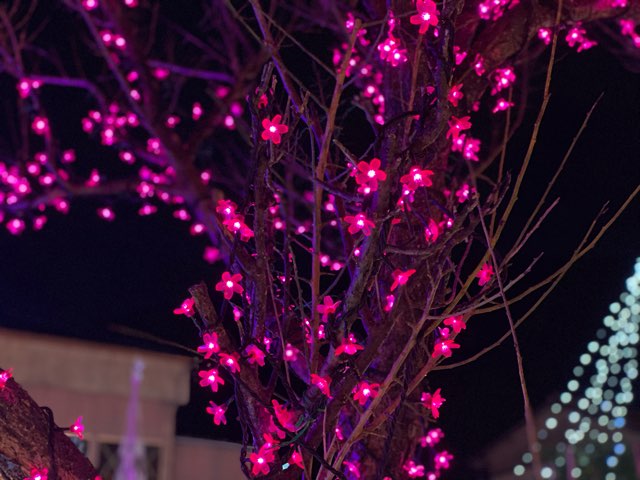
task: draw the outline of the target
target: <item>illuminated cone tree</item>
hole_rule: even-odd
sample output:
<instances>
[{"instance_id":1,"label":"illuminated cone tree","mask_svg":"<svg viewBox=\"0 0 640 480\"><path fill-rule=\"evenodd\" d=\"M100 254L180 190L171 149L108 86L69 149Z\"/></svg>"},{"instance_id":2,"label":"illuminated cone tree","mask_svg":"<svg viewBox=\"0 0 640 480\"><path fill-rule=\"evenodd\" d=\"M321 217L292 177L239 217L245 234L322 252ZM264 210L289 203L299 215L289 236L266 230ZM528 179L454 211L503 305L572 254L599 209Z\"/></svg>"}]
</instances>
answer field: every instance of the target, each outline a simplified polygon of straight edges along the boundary
<instances>
[{"instance_id":1,"label":"illuminated cone tree","mask_svg":"<svg viewBox=\"0 0 640 480\"><path fill-rule=\"evenodd\" d=\"M524 281L537 259L518 271L506 271L555 204L545 194L524 225L511 226L513 208L520 194L550 93L550 81L557 50L572 54L597 47L590 29L606 25L630 56L637 55L640 6L631 0L499 1L364 0L360 2L227 0L181 2L148 0L64 0L48 2L23 1L0 6L0 79L4 85L2 130L6 147L0 166L0 216L10 235L44 227L49 216L65 214L76 200L98 201L96 213L106 221L116 220L120 208L134 208L143 216L169 209L177 221L189 222L191 234L209 237L204 259L217 264L215 276L192 288L175 313L192 318L202 337L199 383L211 392L212 426L229 421L225 412L233 405L245 441L240 462L247 477L292 478L440 478L453 460L433 426L448 394L428 376L441 362L458 356L469 320L505 306L510 328L502 340L515 343L529 443L537 441L515 329L530 313L514 318L505 300L544 297L575 262L592 248L600 233L590 229L568 261L536 286ZM18 479L44 468L56 472L49 460L7 447L21 427L16 417L0 434L0 453L20 468ZM540 107L527 155L506 163L501 153L529 106ZM542 98L529 98L529 91L542 91ZM534 454L537 476L543 466ZM12 406L0 401L0 412ZM11 379L5 389L18 388Z\"/></svg>"},{"instance_id":2,"label":"illuminated cone tree","mask_svg":"<svg viewBox=\"0 0 640 480\"><path fill-rule=\"evenodd\" d=\"M637 346L640 339L640 259L637 260L634 274L626 280L626 291L621 294L619 300L609 305L610 314L603 319L604 326L596 332L597 339L589 342L586 352L580 356L579 363L573 370L574 377L567 384L567 388L551 406L543 425L539 425L538 438L541 445L544 466L541 473L541 477L559 479L600 478L607 480L631 480L637 477L637 465L623 434L629 406L634 398L634 382L638 376L638 353ZM531 452L523 454L523 462L514 467L514 475L518 478L532 478L526 467L532 460Z\"/></svg>"}]
</instances>

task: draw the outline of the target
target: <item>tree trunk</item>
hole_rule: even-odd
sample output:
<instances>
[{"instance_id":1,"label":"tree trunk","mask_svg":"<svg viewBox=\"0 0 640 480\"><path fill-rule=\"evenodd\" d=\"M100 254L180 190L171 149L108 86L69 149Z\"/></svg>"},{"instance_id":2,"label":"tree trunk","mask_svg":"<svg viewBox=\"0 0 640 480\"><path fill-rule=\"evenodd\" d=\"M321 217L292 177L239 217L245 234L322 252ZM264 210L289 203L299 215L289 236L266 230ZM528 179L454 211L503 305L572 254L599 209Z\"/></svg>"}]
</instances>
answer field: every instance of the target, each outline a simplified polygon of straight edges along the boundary
<instances>
[{"instance_id":1,"label":"tree trunk","mask_svg":"<svg viewBox=\"0 0 640 480\"><path fill-rule=\"evenodd\" d=\"M40 407L19 384L10 378L4 387L0 389L0 470L7 480L22 480L29 475L33 468L48 469L48 480L95 480L97 472L88 460L65 434L63 429L55 425L52 411L46 407Z\"/></svg>"}]
</instances>

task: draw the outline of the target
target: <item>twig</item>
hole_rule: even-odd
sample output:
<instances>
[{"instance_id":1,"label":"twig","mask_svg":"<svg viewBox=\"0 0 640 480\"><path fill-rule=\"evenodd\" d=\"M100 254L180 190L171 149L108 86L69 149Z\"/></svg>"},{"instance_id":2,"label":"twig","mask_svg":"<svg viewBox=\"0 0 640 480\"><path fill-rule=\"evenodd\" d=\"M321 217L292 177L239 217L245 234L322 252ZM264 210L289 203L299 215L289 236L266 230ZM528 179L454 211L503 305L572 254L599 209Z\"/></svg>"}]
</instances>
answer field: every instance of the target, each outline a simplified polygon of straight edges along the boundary
<instances>
[{"instance_id":1,"label":"twig","mask_svg":"<svg viewBox=\"0 0 640 480\"><path fill-rule=\"evenodd\" d=\"M351 34L349 45L342 62L337 76L320 146L317 163L314 173L314 195L312 253L312 331L316 333L319 323L319 313L316 308L319 303L320 277L320 257L322 220L321 215L323 188L317 183L324 180L337 114L347 70L353 49L360 27L360 23L358 19ZM310 362L311 373L316 372L318 360L319 345L314 337L310 350L311 357Z\"/></svg>"}]
</instances>

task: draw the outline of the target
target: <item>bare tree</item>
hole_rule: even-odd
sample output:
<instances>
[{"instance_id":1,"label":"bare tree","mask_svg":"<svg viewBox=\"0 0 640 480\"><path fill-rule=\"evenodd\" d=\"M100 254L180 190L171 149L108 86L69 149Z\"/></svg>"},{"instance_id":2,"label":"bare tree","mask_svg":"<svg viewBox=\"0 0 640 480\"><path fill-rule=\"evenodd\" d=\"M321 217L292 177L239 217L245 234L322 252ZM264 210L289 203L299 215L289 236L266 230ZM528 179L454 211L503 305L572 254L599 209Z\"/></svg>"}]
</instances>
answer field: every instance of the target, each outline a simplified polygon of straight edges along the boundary
<instances>
[{"instance_id":1,"label":"bare tree","mask_svg":"<svg viewBox=\"0 0 640 480\"><path fill-rule=\"evenodd\" d=\"M441 2L418 0L331 2L213 0L189 3L142 0L67 0L45 5L33 0L0 7L0 49L4 115L0 170L0 215L11 234L43 227L48 215L68 211L69 203L87 197L104 202L96 213L107 221L116 218L115 203L130 202L145 216L163 207L211 240L205 256L228 266L212 298L206 284L195 285L178 312L191 317L203 336L201 385L216 392L209 410L217 424L233 400L243 434L241 465L247 477L290 478L438 478L451 460L447 452L421 448L435 444L439 433L431 428L443 399L428 374L469 362L511 338L519 370L528 440L538 477L540 462L516 329L555 287L573 263L586 254L639 191L637 187L600 228L595 220L566 262L545 279L533 284L524 280L539 256L522 271L506 271L555 205L549 194L591 112L525 225L511 226L511 214L520 194L550 96L550 85L557 49L582 51L596 46L589 33L595 26L619 36L619 45L640 45L634 22L640 17L640 3L625 0ZM43 447L47 425L26 426L21 413L12 412L0 441L0 458L17 467L7 478L22 478L34 468L48 468L49 478L87 478L85 461L69 452L65 468L45 455L36 458L12 445ZM509 324L504 336L474 357L458 364L442 364L458 346L455 341L470 319L497 310L504 310ZM506 144L523 121L525 108L539 102L539 109L526 153L512 173L506 170ZM532 303L524 315L515 318L510 307L521 300ZM23 392L10 380L4 392ZM0 412L11 412L12 405L0 401ZM541 99L530 93L542 88Z\"/></svg>"}]
</instances>

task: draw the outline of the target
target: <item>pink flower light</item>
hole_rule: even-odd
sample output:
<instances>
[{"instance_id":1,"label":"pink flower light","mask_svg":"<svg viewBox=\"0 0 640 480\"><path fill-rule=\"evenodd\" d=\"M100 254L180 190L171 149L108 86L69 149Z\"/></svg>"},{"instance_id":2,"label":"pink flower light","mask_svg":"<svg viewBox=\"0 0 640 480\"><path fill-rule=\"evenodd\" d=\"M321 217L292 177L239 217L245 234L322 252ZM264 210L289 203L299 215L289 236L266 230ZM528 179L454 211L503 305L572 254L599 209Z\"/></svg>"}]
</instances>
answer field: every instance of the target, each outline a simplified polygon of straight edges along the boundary
<instances>
[{"instance_id":1,"label":"pink flower light","mask_svg":"<svg viewBox=\"0 0 640 480\"><path fill-rule=\"evenodd\" d=\"M474 192L475 194L475 188L471 187L466 183L465 183L457 190L456 190L455 194L459 203L464 203Z\"/></svg>"},{"instance_id":2,"label":"pink flower light","mask_svg":"<svg viewBox=\"0 0 640 480\"><path fill-rule=\"evenodd\" d=\"M455 142L458 138L462 131L467 130L472 126L470 122L470 117L468 116L463 117L459 118L454 116L452 116L448 123L450 129L447 131L446 138L451 138Z\"/></svg>"},{"instance_id":3,"label":"pink flower light","mask_svg":"<svg viewBox=\"0 0 640 480\"><path fill-rule=\"evenodd\" d=\"M327 323L328 315L336 313L336 310L341 303L340 301L334 302L330 296L325 296L323 299L323 304L317 305L316 309L322 316L322 321Z\"/></svg>"},{"instance_id":4,"label":"pink flower light","mask_svg":"<svg viewBox=\"0 0 640 480\"><path fill-rule=\"evenodd\" d=\"M151 138L147 140L147 146L146 148L148 152L153 154L156 155L160 155L162 151L162 145L159 139L157 138Z\"/></svg>"},{"instance_id":5,"label":"pink flower light","mask_svg":"<svg viewBox=\"0 0 640 480\"><path fill-rule=\"evenodd\" d=\"M196 223L192 225L191 224L189 231L192 236L195 236L203 234L206 230L206 228L204 224L200 223Z\"/></svg>"},{"instance_id":6,"label":"pink flower light","mask_svg":"<svg viewBox=\"0 0 640 480\"><path fill-rule=\"evenodd\" d=\"M591 40L587 38L585 30L578 24L570 29L567 34L565 38L567 44L571 47L577 46L577 51L580 52L591 48L597 45L597 42Z\"/></svg>"},{"instance_id":7,"label":"pink flower light","mask_svg":"<svg viewBox=\"0 0 640 480\"><path fill-rule=\"evenodd\" d=\"M416 6L418 13L410 17L410 23L414 25L420 25L419 34L424 35L430 26L434 27L438 25L438 14L435 3L431 0L417 0Z\"/></svg>"},{"instance_id":8,"label":"pink flower light","mask_svg":"<svg viewBox=\"0 0 640 480\"><path fill-rule=\"evenodd\" d=\"M380 384L378 383L369 383L364 381L360 381L352 391L354 395L354 400L358 402L363 407L370 398L376 398L379 392Z\"/></svg>"},{"instance_id":9,"label":"pink flower light","mask_svg":"<svg viewBox=\"0 0 640 480\"><path fill-rule=\"evenodd\" d=\"M519 4L519 0L486 0L478 5L478 15L485 20L496 20L502 16L506 10L510 9Z\"/></svg>"},{"instance_id":10,"label":"pink flower light","mask_svg":"<svg viewBox=\"0 0 640 480\"><path fill-rule=\"evenodd\" d=\"M192 119L195 121L199 120L203 114L203 109L200 103L197 102L193 104L192 109Z\"/></svg>"},{"instance_id":11,"label":"pink flower light","mask_svg":"<svg viewBox=\"0 0 640 480\"><path fill-rule=\"evenodd\" d=\"M633 44L635 48L640 48L640 35L636 31L636 24L633 20L629 19L623 19L619 20L620 31L623 36L627 36L631 39Z\"/></svg>"},{"instance_id":12,"label":"pink flower light","mask_svg":"<svg viewBox=\"0 0 640 480\"><path fill-rule=\"evenodd\" d=\"M424 477L425 473L423 465L416 465L413 460L409 460L404 466L403 464L403 468L407 473L410 478L419 478Z\"/></svg>"},{"instance_id":13,"label":"pink flower light","mask_svg":"<svg viewBox=\"0 0 640 480\"><path fill-rule=\"evenodd\" d=\"M114 37L114 46L123 51L126 46L126 42L125 38L119 35L118 35Z\"/></svg>"},{"instance_id":14,"label":"pink flower light","mask_svg":"<svg viewBox=\"0 0 640 480\"><path fill-rule=\"evenodd\" d=\"M266 443L257 451L259 452L254 452L249 455L249 460L253 465L252 470L252 474L257 476L260 475L267 475L270 471L269 462L272 462L276 459L271 451L272 446L270 443Z\"/></svg>"},{"instance_id":15,"label":"pink flower light","mask_svg":"<svg viewBox=\"0 0 640 480\"><path fill-rule=\"evenodd\" d=\"M398 40L390 36L380 43L377 48L381 59L391 63L393 62L393 56L396 52L402 55L402 50L398 50Z\"/></svg>"},{"instance_id":16,"label":"pink flower light","mask_svg":"<svg viewBox=\"0 0 640 480\"><path fill-rule=\"evenodd\" d=\"M436 429L429 430L425 436L421 438L421 445L423 448L427 446L433 447L435 445L443 438L444 438L444 434L440 428L434 428Z\"/></svg>"},{"instance_id":17,"label":"pink flower light","mask_svg":"<svg viewBox=\"0 0 640 480\"><path fill-rule=\"evenodd\" d=\"M86 181L86 185L90 187L93 187L99 185L101 180L100 174L98 170L96 169L92 169L89 176L88 180Z\"/></svg>"},{"instance_id":18,"label":"pink flower light","mask_svg":"<svg viewBox=\"0 0 640 480\"><path fill-rule=\"evenodd\" d=\"M494 275L494 271L492 265L486 262L481 268L477 275L478 281L478 286L483 286L489 282Z\"/></svg>"},{"instance_id":19,"label":"pink flower light","mask_svg":"<svg viewBox=\"0 0 640 480\"><path fill-rule=\"evenodd\" d=\"M330 390L331 378L323 377L316 374L311 374L311 383L319 389L323 394L329 398L331 398Z\"/></svg>"},{"instance_id":20,"label":"pink flower light","mask_svg":"<svg viewBox=\"0 0 640 480\"><path fill-rule=\"evenodd\" d=\"M51 186L55 182L55 178L54 174L50 173L48 173L39 177L38 180L39 184L46 187L47 186Z\"/></svg>"},{"instance_id":21,"label":"pink flower light","mask_svg":"<svg viewBox=\"0 0 640 480\"><path fill-rule=\"evenodd\" d=\"M546 45L549 45L551 41L552 37L552 30L549 28L544 28L544 27L539 29L537 33L537 37Z\"/></svg>"},{"instance_id":22,"label":"pink flower light","mask_svg":"<svg viewBox=\"0 0 640 480\"><path fill-rule=\"evenodd\" d=\"M63 198L57 198L52 201L52 202L55 209L59 212L65 214L69 212L69 204L67 200Z\"/></svg>"},{"instance_id":23,"label":"pink flower light","mask_svg":"<svg viewBox=\"0 0 640 480\"><path fill-rule=\"evenodd\" d=\"M433 183L430 177L435 173L432 171L427 169L423 170L420 166L415 166L410 169L408 174L404 175L400 178L400 182L404 185L403 191L407 191L413 192L420 187L429 187L433 185Z\"/></svg>"},{"instance_id":24,"label":"pink flower light","mask_svg":"<svg viewBox=\"0 0 640 480\"><path fill-rule=\"evenodd\" d=\"M205 387L209 386L213 392L218 392L218 386L225 384L224 380L219 375L218 370L214 368L215 369L199 371L198 374L201 379L199 383L200 386Z\"/></svg>"},{"instance_id":25,"label":"pink flower light","mask_svg":"<svg viewBox=\"0 0 640 480\"><path fill-rule=\"evenodd\" d=\"M206 408L206 413L213 415L213 421L215 425L220 425L221 423L226 425L227 421L225 415L227 409L226 405L217 405L211 400Z\"/></svg>"},{"instance_id":26,"label":"pink flower light","mask_svg":"<svg viewBox=\"0 0 640 480\"><path fill-rule=\"evenodd\" d=\"M235 119L230 115L226 115L223 122L225 126L226 127L230 130L234 130L235 128Z\"/></svg>"},{"instance_id":27,"label":"pink flower light","mask_svg":"<svg viewBox=\"0 0 640 480\"><path fill-rule=\"evenodd\" d=\"M168 128L175 128L180 122L180 118L175 115L171 115L166 118L166 119L165 123Z\"/></svg>"},{"instance_id":28,"label":"pink flower light","mask_svg":"<svg viewBox=\"0 0 640 480\"><path fill-rule=\"evenodd\" d=\"M357 462L344 461L343 464L346 468L347 473L349 474L351 479L360 479L361 476L359 463Z\"/></svg>"},{"instance_id":29,"label":"pink flower light","mask_svg":"<svg viewBox=\"0 0 640 480\"><path fill-rule=\"evenodd\" d=\"M232 374L240 372L239 357L238 353L234 353L228 354L224 353L220 353L219 358L220 356L220 364L226 367Z\"/></svg>"},{"instance_id":30,"label":"pink flower light","mask_svg":"<svg viewBox=\"0 0 640 480\"><path fill-rule=\"evenodd\" d=\"M138 214L141 216L146 216L151 215L157 212L157 207L154 206L149 204L145 204L138 210Z\"/></svg>"},{"instance_id":31,"label":"pink flower light","mask_svg":"<svg viewBox=\"0 0 640 480\"><path fill-rule=\"evenodd\" d=\"M94 9L98 8L99 4L98 0L82 0L82 6L88 11L94 10Z\"/></svg>"},{"instance_id":32,"label":"pink flower light","mask_svg":"<svg viewBox=\"0 0 640 480\"><path fill-rule=\"evenodd\" d=\"M429 219L428 226L426 227L424 232L427 243L434 243L438 238L440 234L440 227L436 221L432 219Z\"/></svg>"},{"instance_id":33,"label":"pink flower light","mask_svg":"<svg viewBox=\"0 0 640 480\"><path fill-rule=\"evenodd\" d=\"M377 48L380 58L395 67L407 61L406 49L400 48L399 39L394 36L393 32L396 22L392 12L389 12L389 18L388 22L389 30L387 38L378 45Z\"/></svg>"},{"instance_id":34,"label":"pink flower light","mask_svg":"<svg viewBox=\"0 0 640 480\"><path fill-rule=\"evenodd\" d=\"M219 85L221 86L216 87L215 92L216 97L220 98L224 98L228 95L230 91L230 87Z\"/></svg>"},{"instance_id":35,"label":"pink flower light","mask_svg":"<svg viewBox=\"0 0 640 480\"><path fill-rule=\"evenodd\" d=\"M280 405L278 401L274 399L271 403L272 403L276 417L280 425L288 431L293 432L297 430L296 424L301 415L297 412L290 408L285 407L284 405Z\"/></svg>"},{"instance_id":36,"label":"pink flower light","mask_svg":"<svg viewBox=\"0 0 640 480\"><path fill-rule=\"evenodd\" d=\"M345 216L344 219L349 225L348 232L353 235L361 231L365 236L369 236L371 234L371 230L376 226L371 220L367 219L364 213L359 213L354 216Z\"/></svg>"},{"instance_id":37,"label":"pink flower light","mask_svg":"<svg viewBox=\"0 0 640 480\"><path fill-rule=\"evenodd\" d=\"M269 101L267 96L264 92L263 94L261 94L258 100L257 105L258 109L260 109L264 108L269 105L268 104Z\"/></svg>"},{"instance_id":38,"label":"pink flower light","mask_svg":"<svg viewBox=\"0 0 640 480\"><path fill-rule=\"evenodd\" d=\"M47 221L47 217L43 215L42 215L35 217L33 220L33 229L37 231L42 230L44 227Z\"/></svg>"},{"instance_id":39,"label":"pink flower light","mask_svg":"<svg viewBox=\"0 0 640 480\"><path fill-rule=\"evenodd\" d=\"M221 215L225 218L232 218L236 216L236 212L237 206L234 202L230 200L221 199L217 201L216 212Z\"/></svg>"},{"instance_id":40,"label":"pink flower light","mask_svg":"<svg viewBox=\"0 0 640 480\"><path fill-rule=\"evenodd\" d=\"M107 207L102 207L104 208L99 208L97 211L98 216L104 220L109 221L114 221L115 219L115 213L111 208Z\"/></svg>"},{"instance_id":41,"label":"pink flower light","mask_svg":"<svg viewBox=\"0 0 640 480\"><path fill-rule=\"evenodd\" d=\"M399 286L405 285L409 279L417 271L414 269L410 269L406 271L402 271L396 268L392 274L394 280L389 291L393 291Z\"/></svg>"},{"instance_id":42,"label":"pink flower light","mask_svg":"<svg viewBox=\"0 0 640 480\"><path fill-rule=\"evenodd\" d=\"M393 51L389 57L387 57L387 61L394 67L396 67L402 63L405 63L407 60L407 51L404 49L398 48Z\"/></svg>"},{"instance_id":43,"label":"pink flower light","mask_svg":"<svg viewBox=\"0 0 640 480\"><path fill-rule=\"evenodd\" d=\"M254 236L253 232L244 222L244 218L240 215L232 218L228 218L223 221L223 225L231 232L235 234L239 232L241 241L247 241Z\"/></svg>"},{"instance_id":44,"label":"pink flower light","mask_svg":"<svg viewBox=\"0 0 640 480\"><path fill-rule=\"evenodd\" d=\"M193 317L195 315L194 304L195 303L193 298L185 299L179 307L173 310L173 313L177 315L185 315L189 317Z\"/></svg>"},{"instance_id":45,"label":"pink flower light","mask_svg":"<svg viewBox=\"0 0 640 480\"><path fill-rule=\"evenodd\" d=\"M496 113L500 111L504 111L514 106L513 102L509 102L508 100L501 98L499 98L496 102L496 104L492 110L492 113Z\"/></svg>"},{"instance_id":46,"label":"pink flower light","mask_svg":"<svg viewBox=\"0 0 640 480\"><path fill-rule=\"evenodd\" d=\"M385 301L384 310L386 312L390 312L393 307L395 299L395 296L393 295L389 295L385 297Z\"/></svg>"},{"instance_id":47,"label":"pink flower light","mask_svg":"<svg viewBox=\"0 0 640 480\"><path fill-rule=\"evenodd\" d=\"M448 93L447 99L454 107L458 107L458 103L464 96L464 95L461 90L463 84L458 84L451 87L451 88Z\"/></svg>"},{"instance_id":48,"label":"pink flower light","mask_svg":"<svg viewBox=\"0 0 640 480\"><path fill-rule=\"evenodd\" d=\"M34 162L30 162L28 163L27 164L27 172L31 175L37 175L41 172L41 168L39 164Z\"/></svg>"},{"instance_id":49,"label":"pink flower light","mask_svg":"<svg viewBox=\"0 0 640 480\"><path fill-rule=\"evenodd\" d=\"M46 468L39 469L37 468L32 468L31 473L30 471L30 476L24 479L25 480L47 480L48 478L48 469Z\"/></svg>"},{"instance_id":50,"label":"pink flower light","mask_svg":"<svg viewBox=\"0 0 640 480\"><path fill-rule=\"evenodd\" d=\"M368 187L372 191L376 191L378 188L378 181L385 181L387 176L383 170L380 170L381 162L379 158L373 158L369 163L362 161L358 163L355 178L357 184L363 187Z\"/></svg>"},{"instance_id":51,"label":"pink flower light","mask_svg":"<svg viewBox=\"0 0 640 480\"><path fill-rule=\"evenodd\" d=\"M441 389L439 388L432 394L427 392L423 392L421 396L421 401L424 407L431 410L432 417L435 419L439 418L439 409L446 400L440 395Z\"/></svg>"},{"instance_id":52,"label":"pink flower light","mask_svg":"<svg viewBox=\"0 0 640 480\"><path fill-rule=\"evenodd\" d=\"M570 29L566 35L565 39L570 47L574 47L578 43L580 43L583 39L585 34L585 30L577 26Z\"/></svg>"},{"instance_id":53,"label":"pink flower light","mask_svg":"<svg viewBox=\"0 0 640 480\"><path fill-rule=\"evenodd\" d=\"M14 218L10 220L9 220L6 225L7 230L13 235L20 235L24 230L26 226L24 221L22 219Z\"/></svg>"},{"instance_id":54,"label":"pink flower light","mask_svg":"<svg viewBox=\"0 0 640 480\"><path fill-rule=\"evenodd\" d=\"M265 353L259 348L256 345L252 344L245 347L245 352L248 356L247 361L250 364L257 364L260 366L265 366Z\"/></svg>"},{"instance_id":55,"label":"pink flower light","mask_svg":"<svg viewBox=\"0 0 640 480\"><path fill-rule=\"evenodd\" d=\"M283 355L285 360L288 361L296 361L300 352L299 350L288 343L285 348L284 351Z\"/></svg>"},{"instance_id":56,"label":"pink flower light","mask_svg":"<svg viewBox=\"0 0 640 480\"><path fill-rule=\"evenodd\" d=\"M49 130L49 125L47 117L36 116L32 123L32 130L38 135L45 135Z\"/></svg>"},{"instance_id":57,"label":"pink flower light","mask_svg":"<svg viewBox=\"0 0 640 480\"><path fill-rule=\"evenodd\" d=\"M434 457L434 463L436 467L436 470L444 469L448 469L450 466L450 462L454 457L446 451L438 452Z\"/></svg>"},{"instance_id":58,"label":"pink flower light","mask_svg":"<svg viewBox=\"0 0 640 480\"><path fill-rule=\"evenodd\" d=\"M79 416L75 421L70 427L69 430L73 433L80 439L82 440L83 438L85 428L82 421L82 416Z\"/></svg>"},{"instance_id":59,"label":"pink flower light","mask_svg":"<svg viewBox=\"0 0 640 480\"><path fill-rule=\"evenodd\" d=\"M347 337L342 339L341 345L336 348L335 352L335 356L339 356L345 353L348 355L355 355L359 351L365 348L357 344L355 337L351 332Z\"/></svg>"},{"instance_id":60,"label":"pink flower light","mask_svg":"<svg viewBox=\"0 0 640 480\"><path fill-rule=\"evenodd\" d=\"M452 339L441 339L435 343L434 347L434 351L432 353L432 358L438 358L442 356L449 358L452 354L452 350L460 347L460 345L455 343Z\"/></svg>"},{"instance_id":61,"label":"pink flower light","mask_svg":"<svg viewBox=\"0 0 640 480\"><path fill-rule=\"evenodd\" d=\"M302 469L304 469L304 466L302 454L297 450L294 450L291 455L289 461L289 463L297 466Z\"/></svg>"},{"instance_id":62,"label":"pink flower light","mask_svg":"<svg viewBox=\"0 0 640 480\"><path fill-rule=\"evenodd\" d=\"M281 141L281 135L288 132L288 126L281 123L282 115L275 115L272 120L268 118L263 119L262 124L264 130L261 135L262 139L266 141L271 141L275 144L279 144Z\"/></svg>"},{"instance_id":63,"label":"pink flower light","mask_svg":"<svg viewBox=\"0 0 640 480\"><path fill-rule=\"evenodd\" d=\"M459 46L455 46L454 45L453 50L455 61L455 65L457 66L461 64L464 60L468 54L467 52L462 50Z\"/></svg>"},{"instance_id":64,"label":"pink flower light","mask_svg":"<svg viewBox=\"0 0 640 480\"><path fill-rule=\"evenodd\" d=\"M516 80L516 76L513 67L509 66L504 68L498 69L495 70L492 75L492 79L494 83L491 92L492 95L494 95L502 90L507 88L511 86Z\"/></svg>"},{"instance_id":65,"label":"pink flower light","mask_svg":"<svg viewBox=\"0 0 640 480\"><path fill-rule=\"evenodd\" d=\"M6 385L6 384L11 377L12 379L12 370L10 367L9 369L1 371L0 374L0 390L2 390Z\"/></svg>"},{"instance_id":66,"label":"pink flower light","mask_svg":"<svg viewBox=\"0 0 640 480\"><path fill-rule=\"evenodd\" d=\"M469 137L465 139L465 142L463 148L463 156L466 160L473 161L479 161L477 154L480 150L480 140Z\"/></svg>"},{"instance_id":67,"label":"pink flower light","mask_svg":"<svg viewBox=\"0 0 640 480\"><path fill-rule=\"evenodd\" d=\"M453 316L449 317L444 320L444 324L451 327L456 334L460 333L464 329L466 329L466 324L463 320L463 315Z\"/></svg>"},{"instance_id":68,"label":"pink flower light","mask_svg":"<svg viewBox=\"0 0 640 480\"><path fill-rule=\"evenodd\" d=\"M40 81L36 80L32 80L27 78L24 78L19 81L17 85L18 92L20 97L24 99L28 97L32 90L38 89L42 85Z\"/></svg>"},{"instance_id":69,"label":"pink flower light","mask_svg":"<svg viewBox=\"0 0 640 480\"><path fill-rule=\"evenodd\" d=\"M224 291L224 298L227 300L231 299L234 293L242 294L244 290L242 286L238 283L242 280L243 276L239 273L233 274L233 275L228 272L224 272L222 275L222 279L217 283L215 287L216 291Z\"/></svg>"},{"instance_id":70,"label":"pink flower light","mask_svg":"<svg viewBox=\"0 0 640 480\"><path fill-rule=\"evenodd\" d=\"M484 59L483 58L480 54L476 54L476 57L474 58L473 67L476 74L476 75L481 76L485 73Z\"/></svg>"},{"instance_id":71,"label":"pink flower light","mask_svg":"<svg viewBox=\"0 0 640 480\"><path fill-rule=\"evenodd\" d=\"M197 348L198 353L204 353L204 358L208 359L215 353L219 352L220 348L218 342L218 335L214 332L209 333L204 333L202 340L204 344Z\"/></svg>"}]
</instances>

